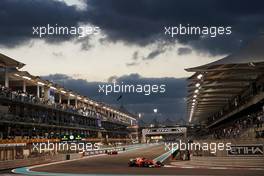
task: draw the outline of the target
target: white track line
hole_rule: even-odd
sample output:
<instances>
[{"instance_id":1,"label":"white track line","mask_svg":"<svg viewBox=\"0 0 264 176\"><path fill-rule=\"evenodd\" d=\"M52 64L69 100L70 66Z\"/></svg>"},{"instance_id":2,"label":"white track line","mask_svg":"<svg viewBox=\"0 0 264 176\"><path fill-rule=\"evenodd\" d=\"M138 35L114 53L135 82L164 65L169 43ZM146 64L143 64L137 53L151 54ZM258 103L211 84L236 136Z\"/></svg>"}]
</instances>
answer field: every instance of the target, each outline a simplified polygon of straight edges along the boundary
<instances>
[{"instance_id":1,"label":"white track line","mask_svg":"<svg viewBox=\"0 0 264 176\"><path fill-rule=\"evenodd\" d=\"M226 167L218 166L220 167L216 166L197 166L193 165L189 166L179 165L166 165L163 167L174 168L180 168L187 169L191 168L200 169L213 169L215 170L220 169L218 170L222 169L220 170L224 169L228 169L235 170L233 169L246 170L264 170L264 168L254 167Z\"/></svg>"}]
</instances>

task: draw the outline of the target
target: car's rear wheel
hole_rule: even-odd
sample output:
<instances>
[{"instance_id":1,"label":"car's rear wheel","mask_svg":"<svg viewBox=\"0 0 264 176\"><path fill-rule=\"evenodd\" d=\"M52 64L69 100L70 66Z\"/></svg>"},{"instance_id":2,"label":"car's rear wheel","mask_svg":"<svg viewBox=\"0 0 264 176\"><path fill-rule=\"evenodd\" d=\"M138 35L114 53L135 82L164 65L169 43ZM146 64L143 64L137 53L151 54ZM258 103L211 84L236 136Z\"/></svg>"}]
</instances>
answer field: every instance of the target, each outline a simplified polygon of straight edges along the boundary
<instances>
[{"instance_id":1,"label":"car's rear wheel","mask_svg":"<svg viewBox=\"0 0 264 176\"><path fill-rule=\"evenodd\" d=\"M159 161L157 161L156 164L160 165L163 164Z\"/></svg>"},{"instance_id":2,"label":"car's rear wheel","mask_svg":"<svg viewBox=\"0 0 264 176\"><path fill-rule=\"evenodd\" d=\"M163 166L163 163L159 161L158 161L155 163L159 166Z\"/></svg>"},{"instance_id":3,"label":"car's rear wheel","mask_svg":"<svg viewBox=\"0 0 264 176\"><path fill-rule=\"evenodd\" d=\"M141 165L143 165L143 167L149 167L149 164L145 162Z\"/></svg>"},{"instance_id":4,"label":"car's rear wheel","mask_svg":"<svg viewBox=\"0 0 264 176\"><path fill-rule=\"evenodd\" d=\"M129 161L128 165L130 166L128 167L135 167L136 165L137 164L133 161Z\"/></svg>"}]
</instances>

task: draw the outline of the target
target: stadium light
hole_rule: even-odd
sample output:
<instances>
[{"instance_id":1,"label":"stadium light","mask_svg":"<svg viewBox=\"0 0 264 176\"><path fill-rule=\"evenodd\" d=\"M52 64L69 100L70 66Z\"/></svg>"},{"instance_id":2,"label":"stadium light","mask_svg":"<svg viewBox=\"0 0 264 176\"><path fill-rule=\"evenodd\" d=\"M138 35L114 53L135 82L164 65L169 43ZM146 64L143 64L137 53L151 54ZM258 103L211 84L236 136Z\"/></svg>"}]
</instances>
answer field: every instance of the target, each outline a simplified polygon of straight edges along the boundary
<instances>
[{"instance_id":1,"label":"stadium light","mask_svg":"<svg viewBox=\"0 0 264 176\"><path fill-rule=\"evenodd\" d=\"M196 87L200 87L200 83L196 83L195 87L196 85Z\"/></svg>"},{"instance_id":2,"label":"stadium light","mask_svg":"<svg viewBox=\"0 0 264 176\"><path fill-rule=\"evenodd\" d=\"M252 62L251 63L250 61L249 66L253 67L257 66Z\"/></svg>"},{"instance_id":3,"label":"stadium light","mask_svg":"<svg viewBox=\"0 0 264 176\"><path fill-rule=\"evenodd\" d=\"M189 122L193 121L192 120L193 115L194 111L194 108L193 110L194 107L192 107L189 118Z\"/></svg>"},{"instance_id":4,"label":"stadium light","mask_svg":"<svg viewBox=\"0 0 264 176\"><path fill-rule=\"evenodd\" d=\"M45 85L45 84L41 82L37 82L37 84L42 86Z\"/></svg>"},{"instance_id":5,"label":"stadium light","mask_svg":"<svg viewBox=\"0 0 264 176\"><path fill-rule=\"evenodd\" d=\"M197 96L198 95L194 95L193 98L196 98Z\"/></svg>"},{"instance_id":6,"label":"stadium light","mask_svg":"<svg viewBox=\"0 0 264 176\"><path fill-rule=\"evenodd\" d=\"M56 90L58 89L52 86L50 86L50 89Z\"/></svg>"},{"instance_id":7,"label":"stadium light","mask_svg":"<svg viewBox=\"0 0 264 176\"><path fill-rule=\"evenodd\" d=\"M192 115L191 113L189 120L190 123L192 120Z\"/></svg>"},{"instance_id":8,"label":"stadium light","mask_svg":"<svg viewBox=\"0 0 264 176\"><path fill-rule=\"evenodd\" d=\"M194 102L197 100L193 99L193 103Z\"/></svg>"},{"instance_id":9,"label":"stadium light","mask_svg":"<svg viewBox=\"0 0 264 176\"><path fill-rule=\"evenodd\" d=\"M199 79L200 79L204 76L201 74L200 74L196 77Z\"/></svg>"},{"instance_id":10,"label":"stadium light","mask_svg":"<svg viewBox=\"0 0 264 176\"><path fill-rule=\"evenodd\" d=\"M194 92L194 93L198 93L199 91L197 88Z\"/></svg>"},{"instance_id":11,"label":"stadium light","mask_svg":"<svg viewBox=\"0 0 264 176\"><path fill-rule=\"evenodd\" d=\"M22 76L22 78L29 80L31 80L31 78L26 76Z\"/></svg>"},{"instance_id":12,"label":"stadium light","mask_svg":"<svg viewBox=\"0 0 264 176\"><path fill-rule=\"evenodd\" d=\"M158 109L156 108L152 110L154 111L152 112L157 113L158 111Z\"/></svg>"}]
</instances>

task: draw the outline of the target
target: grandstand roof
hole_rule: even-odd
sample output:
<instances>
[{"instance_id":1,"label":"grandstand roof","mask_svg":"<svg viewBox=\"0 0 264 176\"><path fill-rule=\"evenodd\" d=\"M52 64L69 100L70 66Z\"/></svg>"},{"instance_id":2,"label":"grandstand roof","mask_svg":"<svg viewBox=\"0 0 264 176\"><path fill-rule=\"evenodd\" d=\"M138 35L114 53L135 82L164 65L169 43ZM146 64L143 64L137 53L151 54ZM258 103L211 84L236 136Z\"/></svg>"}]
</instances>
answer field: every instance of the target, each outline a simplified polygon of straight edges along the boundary
<instances>
[{"instance_id":1,"label":"grandstand roof","mask_svg":"<svg viewBox=\"0 0 264 176\"><path fill-rule=\"evenodd\" d=\"M211 116L222 109L231 100L238 95L242 93L242 91L248 88L252 82L264 74L264 52L263 48L264 44L264 36L260 36L260 37L254 40L247 45L239 51L224 58L214 62L204 65L197 67L186 69L186 71L195 72L192 76L188 78L188 86L187 109L189 116L189 121L198 121L200 122L206 118Z\"/></svg>"},{"instance_id":2,"label":"grandstand roof","mask_svg":"<svg viewBox=\"0 0 264 176\"><path fill-rule=\"evenodd\" d=\"M11 68L13 67L22 68L25 64L15 60L5 55L0 53L0 66L3 67L11 67Z\"/></svg>"},{"instance_id":3,"label":"grandstand roof","mask_svg":"<svg viewBox=\"0 0 264 176\"><path fill-rule=\"evenodd\" d=\"M215 67L222 65L241 64L256 63L263 62L264 60L264 48L263 50L264 42L264 35L263 35L249 43L243 48L239 51L230 55L227 56L217 61L206 64L198 67L190 68L186 69L186 71L194 72L201 71L205 71L208 69L212 69Z\"/></svg>"}]
</instances>

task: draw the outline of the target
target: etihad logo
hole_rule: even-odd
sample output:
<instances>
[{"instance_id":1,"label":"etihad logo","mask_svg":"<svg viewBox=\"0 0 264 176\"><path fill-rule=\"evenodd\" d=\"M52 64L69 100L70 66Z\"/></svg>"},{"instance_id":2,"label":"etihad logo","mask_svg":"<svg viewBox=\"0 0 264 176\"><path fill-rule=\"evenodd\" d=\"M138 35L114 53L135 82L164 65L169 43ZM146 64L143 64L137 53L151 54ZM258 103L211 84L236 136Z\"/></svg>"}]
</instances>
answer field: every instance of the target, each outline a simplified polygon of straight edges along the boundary
<instances>
[{"instance_id":1,"label":"etihad logo","mask_svg":"<svg viewBox=\"0 0 264 176\"><path fill-rule=\"evenodd\" d=\"M228 155L262 155L264 154L263 145L241 145L237 146L231 146L231 150L228 151Z\"/></svg>"}]
</instances>

